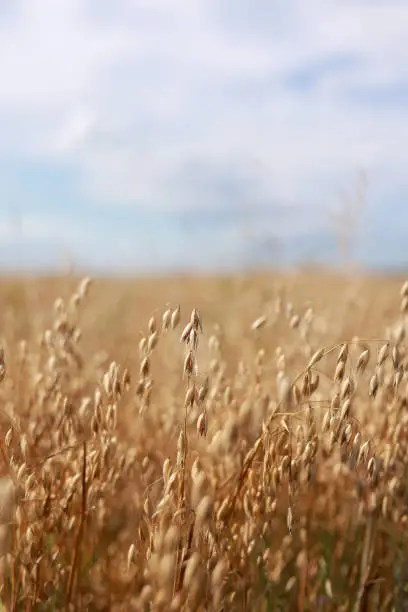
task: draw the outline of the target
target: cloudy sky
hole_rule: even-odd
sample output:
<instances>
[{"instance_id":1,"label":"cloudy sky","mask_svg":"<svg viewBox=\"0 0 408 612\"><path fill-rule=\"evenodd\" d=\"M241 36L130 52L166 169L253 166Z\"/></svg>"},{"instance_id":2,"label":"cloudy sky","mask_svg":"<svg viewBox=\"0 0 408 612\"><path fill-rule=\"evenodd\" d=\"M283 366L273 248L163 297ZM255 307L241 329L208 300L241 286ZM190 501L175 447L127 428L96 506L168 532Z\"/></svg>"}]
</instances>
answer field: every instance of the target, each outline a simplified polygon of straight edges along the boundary
<instances>
[{"instance_id":1,"label":"cloudy sky","mask_svg":"<svg viewBox=\"0 0 408 612\"><path fill-rule=\"evenodd\" d=\"M119 269L228 266L276 260L281 262L304 257L331 261L337 254L335 238L340 224L332 217L347 208L356 220L356 257L365 265L390 266L408 264L408 2L401 0L139 0L5 0L0 3L0 265L56 267L67 258L82 267Z\"/></svg>"}]
</instances>

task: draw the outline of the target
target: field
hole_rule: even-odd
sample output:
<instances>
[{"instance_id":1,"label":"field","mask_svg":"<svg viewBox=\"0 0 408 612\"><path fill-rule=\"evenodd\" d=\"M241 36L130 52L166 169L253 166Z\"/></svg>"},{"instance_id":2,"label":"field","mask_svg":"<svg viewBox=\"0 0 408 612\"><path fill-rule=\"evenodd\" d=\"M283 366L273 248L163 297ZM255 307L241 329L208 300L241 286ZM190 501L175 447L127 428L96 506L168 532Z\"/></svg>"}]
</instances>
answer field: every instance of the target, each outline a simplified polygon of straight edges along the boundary
<instances>
[{"instance_id":1,"label":"field","mask_svg":"<svg viewBox=\"0 0 408 612\"><path fill-rule=\"evenodd\" d=\"M0 281L1 352L0 357L0 507L1 601L4 610L223 611L232 610L369 611L408 610L407 520L408 516L408 386L405 335L408 330L408 288L403 279L315 272L218 278L200 277L132 280L44 279L4 279Z\"/></svg>"}]
</instances>

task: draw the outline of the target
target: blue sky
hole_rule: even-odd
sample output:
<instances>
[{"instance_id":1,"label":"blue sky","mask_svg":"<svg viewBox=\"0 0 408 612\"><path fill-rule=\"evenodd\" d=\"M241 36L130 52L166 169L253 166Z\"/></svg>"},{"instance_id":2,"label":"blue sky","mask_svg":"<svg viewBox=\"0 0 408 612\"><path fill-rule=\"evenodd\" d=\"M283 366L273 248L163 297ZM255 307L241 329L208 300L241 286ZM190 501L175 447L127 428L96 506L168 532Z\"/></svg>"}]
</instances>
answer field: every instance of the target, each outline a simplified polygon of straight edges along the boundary
<instances>
[{"instance_id":1,"label":"blue sky","mask_svg":"<svg viewBox=\"0 0 408 612\"><path fill-rule=\"evenodd\" d=\"M356 214L359 243L353 254L364 266L388 267L408 265L408 199L408 4L402 0L307 0L189 0L16 0L0 5L0 267L56 268L68 258L79 267L103 270L156 269L228 267L271 262L292 263L307 258L330 263L338 257L331 215L346 203ZM365 204L360 208L357 196L360 172L366 176Z\"/></svg>"}]
</instances>

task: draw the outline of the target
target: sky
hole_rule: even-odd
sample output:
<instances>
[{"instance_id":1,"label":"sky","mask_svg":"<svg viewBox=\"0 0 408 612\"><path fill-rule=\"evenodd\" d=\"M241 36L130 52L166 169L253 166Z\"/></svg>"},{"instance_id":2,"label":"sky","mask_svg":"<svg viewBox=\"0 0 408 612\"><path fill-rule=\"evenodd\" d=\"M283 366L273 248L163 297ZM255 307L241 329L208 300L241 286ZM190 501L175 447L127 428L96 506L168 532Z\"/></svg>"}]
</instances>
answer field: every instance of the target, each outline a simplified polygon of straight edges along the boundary
<instances>
[{"instance_id":1,"label":"sky","mask_svg":"<svg viewBox=\"0 0 408 612\"><path fill-rule=\"evenodd\" d=\"M0 0L0 268L55 269L69 262L80 269L122 271L224 268L264 265L284 265L309 260L330 264L339 260L338 233L345 226L352 238L350 256L365 267L395 267L408 265L408 41L408 2L399 0L138 0Z\"/></svg>"}]
</instances>

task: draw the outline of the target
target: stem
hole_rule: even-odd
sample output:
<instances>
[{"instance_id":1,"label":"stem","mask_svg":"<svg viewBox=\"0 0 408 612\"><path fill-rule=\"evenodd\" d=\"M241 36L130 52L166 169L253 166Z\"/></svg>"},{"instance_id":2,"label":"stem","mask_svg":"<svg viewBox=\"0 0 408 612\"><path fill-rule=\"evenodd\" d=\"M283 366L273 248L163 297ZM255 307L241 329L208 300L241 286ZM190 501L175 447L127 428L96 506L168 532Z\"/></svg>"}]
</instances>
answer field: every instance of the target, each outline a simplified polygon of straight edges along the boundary
<instances>
[{"instance_id":1,"label":"stem","mask_svg":"<svg viewBox=\"0 0 408 612\"><path fill-rule=\"evenodd\" d=\"M354 608L354 612L358 612L365 609L365 598L366 598L373 554L374 516L371 512L366 522L365 536L362 555L361 564L360 584L356 602Z\"/></svg>"},{"instance_id":2,"label":"stem","mask_svg":"<svg viewBox=\"0 0 408 612\"><path fill-rule=\"evenodd\" d=\"M78 526L70 571L68 579L65 607L66 612L68 612L70 601L71 603L73 589L80 551L80 547L83 537L86 513L86 498L87 494L86 471L86 441L83 444L83 455L82 478L82 501L80 521Z\"/></svg>"},{"instance_id":3,"label":"stem","mask_svg":"<svg viewBox=\"0 0 408 612\"><path fill-rule=\"evenodd\" d=\"M180 520L184 520L182 514L185 509L185 472L188 448L187 435L187 427L188 407L185 406L184 422L183 426L185 443L184 444L182 464L181 477L179 485L179 503L178 508L180 512ZM173 595L177 593L181 589L183 577L184 577L183 564L184 559L183 557L182 534L180 536L177 553L175 578L173 590ZM189 375L187 389L190 387L190 377Z\"/></svg>"}]
</instances>

